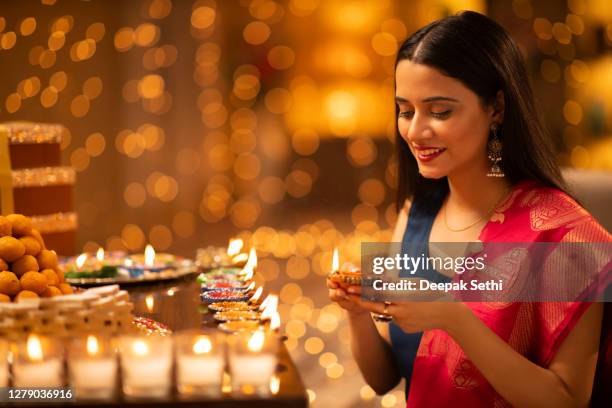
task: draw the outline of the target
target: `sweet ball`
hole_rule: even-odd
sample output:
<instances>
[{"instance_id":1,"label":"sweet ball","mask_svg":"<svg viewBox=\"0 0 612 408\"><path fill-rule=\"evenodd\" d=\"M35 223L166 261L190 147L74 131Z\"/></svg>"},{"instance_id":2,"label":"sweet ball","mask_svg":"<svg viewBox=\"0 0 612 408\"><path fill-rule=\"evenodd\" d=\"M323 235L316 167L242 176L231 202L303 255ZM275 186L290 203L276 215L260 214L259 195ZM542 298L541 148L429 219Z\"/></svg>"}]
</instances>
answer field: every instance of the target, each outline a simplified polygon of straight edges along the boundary
<instances>
[{"instance_id":1,"label":"sweet ball","mask_svg":"<svg viewBox=\"0 0 612 408\"><path fill-rule=\"evenodd\" d=\"M19 280L16 275L12 272L8 271L2 271L0 274L0 293L9 296L13 296L21 291L21 285Z\"/></svg>"},{"instance_id":2,"label":"sweet ball","mask_svg":"<svg viewBox=\"0 0 612 408\"><path fill-rule=\"evenodd\" d=\"M32 229L32 223L31 219L21 214L11 214L6 217L12 226L12 234L18 237L25 236L30 234Z\"/></svg>"},{"instance_id":3,"label":"sweet ball","mask_svg":"<svg viewBox=\"0 0 612 408\"><path fill-rule=\"evenodd\" d=\"M0 237L0 257L7 262L13 262L22 257L25 253L25 247L23 243L17 239L13 237L9 236Z\"/></svg>"},{"instance_id":4,"label":"sweet ball","mask_svg":"<svg viewBox=\"0 0 612 408\"><path fill-rule=\"evenodd\" d=\"M19 277L20 277L27 272L32 271L39 271L39 266L37 260L34 256L30 255L25 255L13 262L11 266L11 270Z\"/></svg>"},{"instance_id":5,"label":"sweet ball","mask_svg":"<svg viewBox=\"0 0 612 408\"><path fill-rule=\"evenodd\" d=\"M40 295L47 289L47 279L42 273L32 271L28 272L21 276L20 280L21 286L23 290L28 290Z\"/></svg>"}]
</instances>

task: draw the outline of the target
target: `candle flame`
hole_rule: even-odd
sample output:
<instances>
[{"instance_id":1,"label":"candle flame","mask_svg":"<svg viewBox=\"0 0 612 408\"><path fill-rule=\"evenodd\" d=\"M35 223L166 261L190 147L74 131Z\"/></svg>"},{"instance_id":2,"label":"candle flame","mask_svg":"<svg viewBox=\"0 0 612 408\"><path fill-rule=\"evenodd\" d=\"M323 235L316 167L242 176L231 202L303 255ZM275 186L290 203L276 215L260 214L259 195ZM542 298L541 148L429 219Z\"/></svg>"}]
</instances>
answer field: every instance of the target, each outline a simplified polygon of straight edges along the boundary
<instances>
[{"instance_id":1,"label":"candle flame","mask_svg":"<svg viewBox=\"0 0 612 408\"><path fill-rule=\"evenodd\" d=\"M193 348L193 350L195 354L202 354L209 353L212 349L212 344L210 340L207 336L202 336L198 338L198 340L194 343Z\"/></svg>"},{"instance_id":2,"label":"candle flame","mask_svg":"<svg viewBox=\"0 0 612 408\"><path fill-rule=\"evenodd\" d=\"M92 356L96 355L99 351L99 347L98 342L95 336L92 335L88 335L87 340L86 346L88 354Z\"/></svg>"},{"instance_id":3,"label":"candle flame","mask_svg":"<svg viewBox=\"0 0 612 408\"><path fill-rule=\"evenodd\" d=\"M270 390L273 395L274 395L278 394L280 386L280 378L275 374L271 377L270 382Z\"/></svg>"},{"instance_id":4,"label":"candle flame","mask_svg":"<svg viewBox=\"0 0 612 408\"><path fill-rule=\"evenodd\" d=\"M75 263L78 269L82 268L87 258L87 254L83 253L76 258Z\"/></svg>"},{"instance_id":5,"label":"candle flame","mask_svg":"<svg viewBox=\"0 0 612 408\"><path fill-rule=\"evenodd\" d=\"M277 312L279 311L275 311L271 319L270 324L270 330L275 331L273 330L277 330L280 326L280 314Z\"/></svg>"},{"instance_id":6,"label":"candle flame","mask_svg":"<svg viewBox=\"0 0 612 408\"><path fill-rule=\"evenodd\" d=\"M241 239L230 239L227 250L227 255L231 257L238 254L242 248L243 246L243 240Z\"/></svg>"},{"instance_id":7,"label":"candle flame","mask_svg":"<svg viewBox=\"0 0 612 408\"><path fill-rule=\"evenodd\" d=\"M149 352L149 348L146 342L142 340L135 340L132 345L133 351L136 354L140 356L144 356L148 354Z\"/></svg>"},{"instance_id":8,"label":"candle flame","mask_svg":"<svg viewBox=\"0 0 612 408\"><path fill-rule=\"evenodd\" d=\"M247 268L254 269L256 268L258 263L257 256L255 248L251 248L248 259L246 266L245 264L245 269Z\"/></svg>"},{"instance_id":9,"label":"candle flame","mask_svg":"<svg viewBox=\"0 0 612 408\"><path fill-rule=\"evenodd\" d=\"M103 261L105 256L105 252L103 248L101 246L97 251L97 252L96 256L98 261L102 262Z\"/></svg>"},{"instance_id":10,"label":"candle flame","mask_svg":"<svg viewBox=\"0 0 612 408\"><path fill-rule=\"evenodd\" d=\"M333 252L332 263L332 271L338 271L339 269L339 257L338 250L336 247Z\"/></svg>"},{"instance_id":11,"label":"candle flame","mask_svg":"<svg viewBox=\"0 0 612 408\"><path fill-rule=\"evenodd\" d=\"M276 295L269 295L268 297L269 299L265 307L262 312L261 316L261 320L268 320L272 318L276 312L278 307L278 296Z\"/></svg>"},{"instance_id":12,"label":"candle flame","mask_svg":"<svg viewBox=\"0 0 612 408\"><path fill-rule=\"evenodd\" d=\"M153 295L147 295L145 299L145 303L147 308L149 311L150 312L152 312L154 307L154 299Z\"/></svg>"},{"instance_id":13,"label":"candle flame","mask_svg":"<svg viewBox=\"0 0 612 408\"><path fill-rule=\"evenodd\" d=\"M265 337L265 335L263 331L255 331L249 338L247 346L250 351L254 352L258 352L262 350L264 345Z\"/></svg>"},{"instance_id":14,"label":"candle flame","mask_svg":"<svg viewBox=\"0 0 612 408\"><path fill-rule=\"evenodd\" d=\"M255 286L255 281L252 281L247 287L245 290L247 292L249 292L253 290Z\"/></svg>"},{"instance_id":15,"label":"candle flame","mask_svg":"<svg viewBox=\"0 0 612 408\"><path fill-rule=\"evenodd\" d=\"M270 300L271 295L268 295L262 302L259 307L259 310L262 311L265 309Z\"/></svg>"},{"instance_id":16,"label":"candle flame","mask_svg":"<svg viewBox=\"0 0 612 408\"><path fill-rule=\"evenodd\" d=\"M249 256L245 253L241 253L231 258L234 264L239 264L239 263L247 261L248 257Z\"/></svg>"},{"instance_id":17,"label":"candle flame","mask_svg":"<svg viewBox=\"0 0 612 408\"><path fill-rule=\"evenodd\" d=\"M145 265L151 268L154 264L155 258L155 251L153 247L149 244L148 244L145 249L144 255Z\"/></svg>"},{"instance_id":18,"label":"candle flame","mask_svg":"<svg viewBox=\"0 0 612 408\"><path fill-rule=\"evenodd\" d=\"M254 274L254 270L250 268L245 267L241 272L241 276L244 281L248 281L252 279Z\"/></svg>"},{"instance_id":19,"label":"candle flame","mask_svg":"<svg viewBox=\"0 0 612 408\"><path fill-rule=\"evenodd\" d=\"M258 300L263 292L263 287L260 286L255 292L253 296L249 299L249 302L254 303Z\"/></svg>"},{"instance_id":20,"label":"candle flame","mask_svg":"<svg viewBox=\"0 0 612 408\"><path fill-rule=\"evenodd\" d=\"M43 359L43 355L41 342L38 336L34 335L30 335L27 340L27 344L26 346L29 359L33 361L40 361Z\"/></svg>"}]
</instances>

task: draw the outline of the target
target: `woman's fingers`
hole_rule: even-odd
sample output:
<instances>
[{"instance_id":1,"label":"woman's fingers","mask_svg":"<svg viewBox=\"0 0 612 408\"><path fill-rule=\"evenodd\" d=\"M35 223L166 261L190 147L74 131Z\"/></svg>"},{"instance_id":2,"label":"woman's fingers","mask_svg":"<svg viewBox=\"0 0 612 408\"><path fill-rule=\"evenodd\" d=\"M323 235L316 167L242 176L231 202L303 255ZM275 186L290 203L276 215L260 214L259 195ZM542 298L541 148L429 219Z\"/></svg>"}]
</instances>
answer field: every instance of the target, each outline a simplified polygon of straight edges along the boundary
<instances>
[{"instance_id":1,"label":"woman's fingers","mask_svg":"<svg viewBox=\"0 0 612 408\"><path fill-rule=\"evenodd\" d=\"M349 298L356 303L361 307L375 313L380 314L385 314L385 304L377 302L371 302L363 299L358 295L354 295L350 294ZM386 313L391 313L391 309L394 305L388 305L386 309Z\"/></svg>"},{"instance_id":2,"label":"woman's fingers","mask_svg":"<svg viewBox=\"0 0 612 408\"><path fill-rule=\"evenodd\" d=\"M347 292L350 294L361 295L362 291L360 290L362 289L360 285L352 285L347 288Z\"/></svg>"}]
</instances>

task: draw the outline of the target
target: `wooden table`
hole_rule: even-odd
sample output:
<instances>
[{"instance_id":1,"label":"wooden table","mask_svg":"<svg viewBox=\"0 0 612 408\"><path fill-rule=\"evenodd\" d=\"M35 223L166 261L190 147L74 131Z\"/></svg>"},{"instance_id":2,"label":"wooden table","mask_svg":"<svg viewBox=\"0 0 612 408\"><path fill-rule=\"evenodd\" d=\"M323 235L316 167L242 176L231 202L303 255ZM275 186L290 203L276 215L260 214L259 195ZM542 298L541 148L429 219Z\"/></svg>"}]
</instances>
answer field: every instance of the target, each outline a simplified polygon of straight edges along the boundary
<instances>
[{"instance_id":1,"label":"wooden table","mask_svg":"<svg viewBox=\"0 0 612 408\"><path fill-rule=\"evenodd\" d=\"M195 280L195 275L177 280L152 285L130 286L126 287L135 306L134 315L148 317L165 324L173 331L216 327L211 314L206 312L206 306L199 301L199 285ZM267 397L224 395L218 398L202 398L191 400L181 400L174 389L170 397L163 400L125 400L122 395L111 401L103 402L76 402L57 404L44 402L44 406L65 406L110 407L115 408L119 406L140 407L167 407L176 406L180 408L185 407L264 407L268 408L283 407L308 407L308 399L305 388L298 372L285 347L281 345L279 352L279 362L276 374L280 380L279 393ZM40 403L35 405L21 402L9 405L17 407L36 406L41 407Z\"/></svg>"}]
</instances>

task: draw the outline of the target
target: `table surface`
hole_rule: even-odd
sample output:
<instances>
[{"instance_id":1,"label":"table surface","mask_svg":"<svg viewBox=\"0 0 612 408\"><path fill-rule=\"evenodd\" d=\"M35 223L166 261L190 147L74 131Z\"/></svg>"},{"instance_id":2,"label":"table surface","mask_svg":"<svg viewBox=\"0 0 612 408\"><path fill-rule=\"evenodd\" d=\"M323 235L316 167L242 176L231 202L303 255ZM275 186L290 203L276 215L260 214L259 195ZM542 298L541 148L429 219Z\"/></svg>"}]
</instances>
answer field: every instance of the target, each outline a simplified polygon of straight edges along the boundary
<instances>
[{"instance_id":1,"label":"table surface","mask_svg":"<svg viewBox=\"0 0 612 408\"><path fill-rule=\"evenodd\" d=\"M191 329L212 329L216 326L211 314L207 312L206 306L199 301L200 288L194 275L177 280L160 283L126 287L134 304L134 315L148 317L165 324L174 332ZM120 397L108 402L82 402L58 404L45 403L44 406L57 405L73 407L79 405L90 407L113 407L126 405L134 407L157 406L172 406L189 407L193 406L218 407L308 407L308 399L305 388L298 372L285 347L281 345L279 349L279 362L276 373L280 381L278 393L267 397L249 396L238 396L234 394L225 394L217 398L202 398L190 400L182 400L174 390L171 396L162 400L126 400ZM24 407L28 405L24 403L16 403L12 406Z\"/></svg>"}]
</instances>

